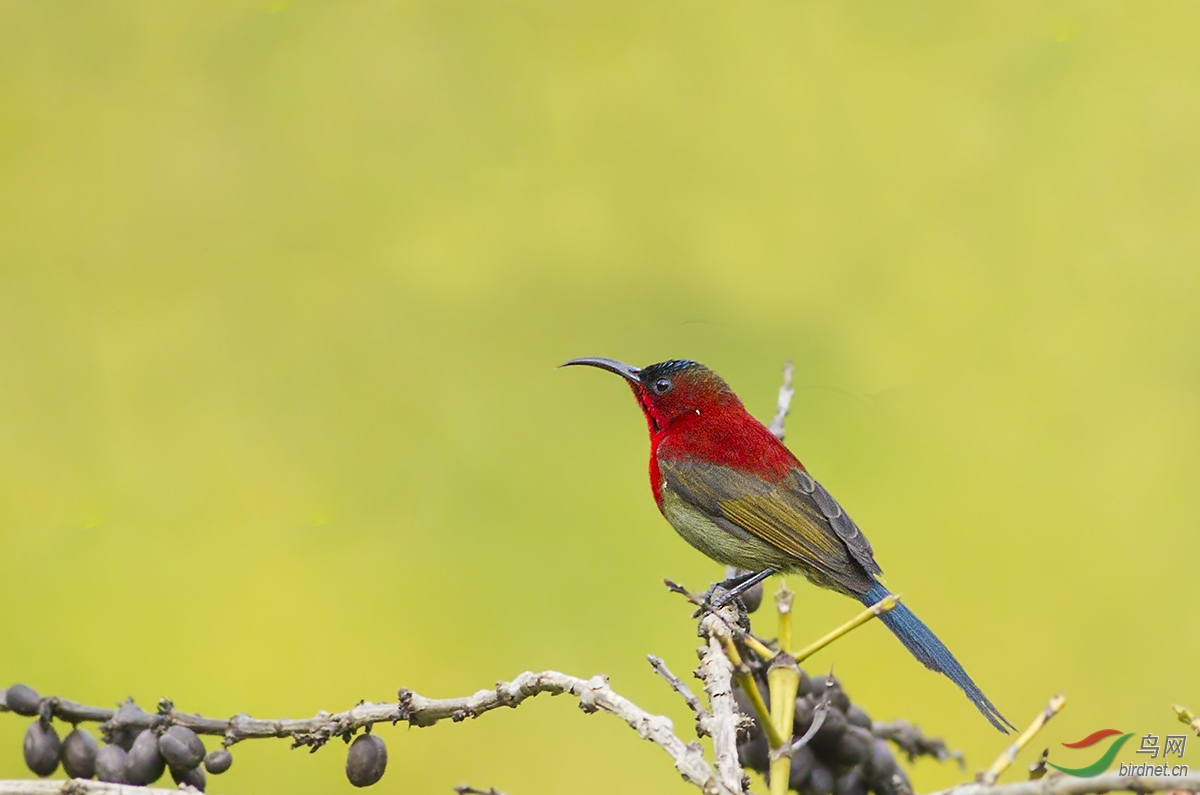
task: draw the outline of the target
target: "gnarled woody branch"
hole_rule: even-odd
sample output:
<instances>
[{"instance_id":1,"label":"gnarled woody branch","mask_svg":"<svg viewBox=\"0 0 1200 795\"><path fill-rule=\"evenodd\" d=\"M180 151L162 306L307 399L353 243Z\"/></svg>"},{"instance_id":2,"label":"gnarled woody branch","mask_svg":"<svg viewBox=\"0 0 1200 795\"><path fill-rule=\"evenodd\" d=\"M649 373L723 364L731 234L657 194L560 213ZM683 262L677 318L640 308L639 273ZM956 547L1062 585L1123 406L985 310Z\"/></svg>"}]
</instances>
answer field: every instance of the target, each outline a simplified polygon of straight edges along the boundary
<instances>
[{"instance_id":1,"label":"gnarled woody branch","mask_svg":"<svg viewBox=\"0 0 1200 795\"><path fill-rule=\"evenodd\" d=\"M672 673L663 660L655 655L649 654L647 658L655 672L669 684L683 699L696 716L696 731L698 736L702 737L708 734L706 723L712 717L700 700L682 680Z\"/></svg>"},{"instance_id":2,"label":"gnarled woody branch","mask_svg":"<svg viewBox=\"0 0 1200 795\"><path fill-rule=\"evenodd\" d=\"M607 711L625 720L640 736L661 746L672 758L680 774L708 795L734 795L741 792L739 766L739 785L733 789L722 782L706 760L700 743L685 743L674 733L672 721L664 716L650 714L611 689L605 676L598 675L586 680L551 670L539 673L524 672L509 682L500 682L493 690L481 690L470 696L435 700L406 689L399 690L398 704L363 703L338 714L322 712L309 719L262 720L239 714L225 721L179 712L168 700L161 701L158 715L93 707L56 697L45 699L45 706L54 716L68 722L103 721L102 729L110 731L126 728L142 729L171 724L186 726L201 734L224 736L226 745L253 738L292 738L295 747L310 746L314 751L336 736L346 737L375 723L404 721L417 726L429 726L447 718L457 722L503 707L515 707L539 693L575 695L583 712ZM0 705L5 692L0 691Z\"/></svg>"},{"instance_id":3,"label":"gnarled woody branch","mask_svg":"<svg viewBox=\"0 0 1200 795\"><path fill-rule=\"evenodd\" d=\"M465 698L429 699L407 690L400 691L400 719L415 725L426 726L448 718L459 721L502 706L515 707L528 697L544 692L553 694L570 693L579 699L581 709L590 713L600 709L621 717L644 738L656 743L670 755L683 778L698 786L706 793L732 795L741 791L740 787L732 789L719 780L704 757L702 747L696 742L685 744L674 734L672 721L664 716L648 713L611 689L605 677L598 675L587 681L554 671L546 671L539 674L525 672L509 683L500 683L494 691L484 690Z\"/></svg>"},{"instance_id":4,"label":"gnarled woody branch","mask_svg":"<svg viewBox=\"0 0 1200 795\"><path fill-rule=\"evenodd\" d=\"M727 606L713 613L709 613L701 621L701 627L706 636L706 646L700 650L701 662L698 675L705 683L705 689L711 705L711 713L700 721L713 740L714 758L723 785L735 792L742 792L747 784L737 751L737 734L742 717L733 695L733 664L723 650L721 637L729 637L729 626L736 622L737 616L735 607Z\"/></svg>"},{"instance_id":5,"label":"gnarled woody branch","mask_svg":"<svg viewBox=\"0 0 1200 795\"><path fill-rule=\"evenodd\" d=\"M939 761L954 759L962 770L966 768L965 757L961 751L949 749L941 738L925 736L921 729L902 719L898 719L890 722L874 721L870 730L875 737L890 741L906 754L911 763L919 757L929 756Z\"/></svg>"},{"instance_id":6,"label":"gnarled woody branch","mask_svg":"<svg viewBox=\"0 0 1200 795\"><path fill-rule=\"evenodd\" d=\"M15 780L0 780L0 795L179 795L184 790L174 789L151 788L80 779L54 780L34 780L19 779ZM189 792L199 792L194 789Z\"/></svg>"},{"instance_id":7,"label":"gnarled woody branch","mask_svg":"<svg viewBox=\"0 0 1200 795\"><path fill-rule=\"evenodd\" d=\"M1200 775L1194 774L1186 776L1128 776L1109 773L1088 778L1054 775L1035 780L998 785L976 784L964 784L929 794L934 795L1097 795L1110 792L1154 793L1159 792L1200 792Z\"/></svg>"}]
</instances>

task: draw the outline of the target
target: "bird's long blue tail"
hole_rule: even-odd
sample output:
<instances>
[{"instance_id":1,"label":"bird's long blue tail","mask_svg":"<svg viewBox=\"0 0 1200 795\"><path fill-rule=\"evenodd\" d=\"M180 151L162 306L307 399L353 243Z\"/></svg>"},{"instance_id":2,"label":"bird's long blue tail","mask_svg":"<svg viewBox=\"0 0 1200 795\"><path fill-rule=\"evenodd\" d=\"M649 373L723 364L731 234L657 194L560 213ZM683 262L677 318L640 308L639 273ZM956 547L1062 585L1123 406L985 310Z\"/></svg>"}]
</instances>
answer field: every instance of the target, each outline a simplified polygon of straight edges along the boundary
<instances>
[{"instance_id":1,"label":"bird's long blue tail","mask_svg":"<svg viewBox=\"0 0 1200 795\"><path fill-rule=\"evenodd\" d=\"M958 685L984 716L1000 731L1007 733L1009 728L1015 728L999 712L968 675L946 646L901 602L896 607L880 616L880 620L894 633L913 655L929 669L943 673ZM882 585L877 583L866 593L858 597L867 606L873 605L888 596L890 592Z\"/></svg>"}]
</instances>

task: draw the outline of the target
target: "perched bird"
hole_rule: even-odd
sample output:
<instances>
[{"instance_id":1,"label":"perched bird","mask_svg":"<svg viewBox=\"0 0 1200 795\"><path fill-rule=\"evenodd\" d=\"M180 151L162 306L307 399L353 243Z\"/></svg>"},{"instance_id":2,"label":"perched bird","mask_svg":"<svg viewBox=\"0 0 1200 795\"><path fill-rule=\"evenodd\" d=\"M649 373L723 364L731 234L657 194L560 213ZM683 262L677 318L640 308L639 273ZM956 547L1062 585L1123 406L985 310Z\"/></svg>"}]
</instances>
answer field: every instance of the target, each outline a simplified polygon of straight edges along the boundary
<instances>
[{"instance_id":1,"label":"perched bird","mask_svg":"<svg viewBox=\"0 0 1200 795\"><path fill-rule=\"evenodd\" d=\"M589 356L565 362L563 366L584 365L606 370L626 378L645 416L652 442L649 469L651 490L661 513L688 543L715 561L754 573L735 584L738 590L778 572L798 572L817 585L837 591L872 606L890 593L876 578L881 572L868 541L844 510L770 431L746 411L740 400L720 377L696 361L670 360L640 369L612 359ZM982 713L1002 733L1012 726L975 684L945 645L902 602L880 618L920 662L954 681Z\"/></svg>"}]
</instances>

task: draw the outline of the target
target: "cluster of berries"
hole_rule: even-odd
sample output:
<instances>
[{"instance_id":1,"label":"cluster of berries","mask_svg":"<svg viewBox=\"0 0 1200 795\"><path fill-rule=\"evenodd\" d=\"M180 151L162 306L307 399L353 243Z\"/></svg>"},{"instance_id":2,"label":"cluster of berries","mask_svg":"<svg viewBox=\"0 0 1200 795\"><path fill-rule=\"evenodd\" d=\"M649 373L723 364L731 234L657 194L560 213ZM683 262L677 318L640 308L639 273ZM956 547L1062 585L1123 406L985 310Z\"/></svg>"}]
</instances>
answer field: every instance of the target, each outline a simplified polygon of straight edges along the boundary
<instances>
[{"instance_id":1,"label":"cluster of berries","mask_svg":"<svg viewBox=\"0 0 1200 795\"><path fill-rule=\"evenodd\" d=\"M25 763L32 772L43 777L53 774L61 764L68 777L142 786L154 783L169 769L175 782L203 791L206 785L206 773L217 774L225 772L232 763L232 755L223 748L206 753L205 746L195 732L184 726L175 725L158 729L118 729L106 735L103 747L89 731L77 726L61 741L52 721L51 710L33 688L16 683L5 691L5 707L14 713L37 718L26 730L23 746ZM128 722L146 714L131 701L126 701L118 710L116 723Z\"/></svg>"},{"instance_id":2,"label":"cluster of berries","mask_svg":"<svg viewBox=\"0 0 1200 795\"><path fill-rule=\"evenodd\" d=\"M49 702L25 684L16 684L1 693L0 707L20 715L36 718L25 733L23 751L26 764L34 774L43 777L54 775L60 764L68 777L142 786L152 785L168 771L177 785L185 785L204 792L208 774L219 775L230 768L234 757L225 747L207 752L199 736L190 728L180 725L105 730L105 743L102 747L88 730L77 726L61 741L55 728ZM346 766L347 777L354 786L365 787L380 781L386 767L387 753L383 739L367 732L357 737L350 746ZM128 699L118 709L111 723L117 727L146 722L147 713Z\"/></svg>"},{"instance_id":3,"label":"cluster of berries","mask_svg":"<svg viewBox=\"0 0 1200 795\"><path fill-rule=\"evenodd\" d=\"M802 671L795 711L792 743L804 737L814 723L822 699L828 703L823 720L808 742L792 751L789 788L804 795L911 795L912 789L904 770L900 767L887 742L873 733L873 722L863 708L851 702L838 680L831 675L811 678ZM739 756L744 767L769 776L770 754L767 737L756 720L739 746ZM743 692L735 687L735 695L742 712L753 718L753 708ZM761 690L766 693L765 665L754 673Z\"/></svg>"}]
</instances>

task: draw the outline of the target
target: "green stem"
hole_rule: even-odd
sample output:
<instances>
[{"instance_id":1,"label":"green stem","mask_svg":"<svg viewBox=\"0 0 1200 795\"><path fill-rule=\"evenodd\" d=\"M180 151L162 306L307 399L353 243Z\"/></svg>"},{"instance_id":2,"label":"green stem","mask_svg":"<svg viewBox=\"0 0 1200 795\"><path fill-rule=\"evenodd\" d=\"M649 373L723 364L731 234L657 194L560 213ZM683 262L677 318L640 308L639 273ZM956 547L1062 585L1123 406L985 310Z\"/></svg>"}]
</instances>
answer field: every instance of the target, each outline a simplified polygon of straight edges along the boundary
<instances>
[{"instance_id":1,"label":"green stem","mask_svg":"<svg viewBox=\"0 0 1200 795\"><path fill-rule=\"evenodd\" d=\"M898 605L900 598L899 594L889 594L888 596L861 612L852 619L806 647L796 652L792 656L800 663L841 637L865 623L893 609Z\"/></svg>"}]
</instances>

